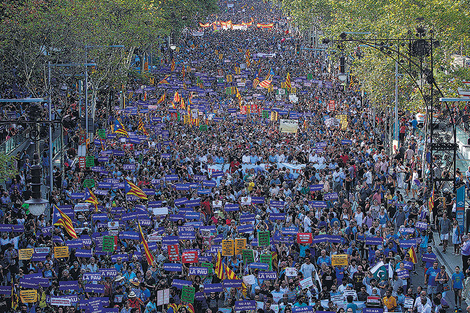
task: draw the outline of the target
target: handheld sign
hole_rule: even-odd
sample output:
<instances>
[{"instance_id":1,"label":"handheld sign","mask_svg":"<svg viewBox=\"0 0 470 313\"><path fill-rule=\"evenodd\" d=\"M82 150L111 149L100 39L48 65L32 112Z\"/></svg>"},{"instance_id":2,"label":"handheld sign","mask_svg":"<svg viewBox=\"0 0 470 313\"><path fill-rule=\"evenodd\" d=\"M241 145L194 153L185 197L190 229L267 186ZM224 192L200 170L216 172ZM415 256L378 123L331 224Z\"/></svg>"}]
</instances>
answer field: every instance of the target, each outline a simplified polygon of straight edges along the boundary
<instances>
[{"instance_id":1,"label":"handheld sign","mask_svg":"<svg viewBox=\"0 0 470 313\"><path fill-rule=\"evenodd\" d=\"M234 240L230 239L228 240L222 240L222 256L233 256L234 254Z\"/></svg>"},{"instance_id":2,"label":"handheld sign","mask_svg":"<svg viewBox=\"0 0 470 313\"><path fill-rule=\"evenodd\" d=\"M258 245L261 246L269 246L270 244L270 232L268 231L259 231L258 234Z\"/></svg>"},{"instance_id":3,"label":"handheld sign","mask_svg":"<svg viewBox=\"0 0 470 313\"><path fill-rule=\"evenodd\" d=\"M338 255L334 255L331 257L332 265L333 266L343 267L348 266L348 255L346 254L340 254Z\"/></svg>"},{"instance_id":4,"label":"handheld sign","mask_svg":"<svg viewBox=\"0 0 470 313\"><path fill-rule=\"evenodd\" d=\"M236 238L235 241L235 255L239 255L242 254L243 250L246 249L246 242L247 244L246 238Z\"/></svg>"}]
</instances>

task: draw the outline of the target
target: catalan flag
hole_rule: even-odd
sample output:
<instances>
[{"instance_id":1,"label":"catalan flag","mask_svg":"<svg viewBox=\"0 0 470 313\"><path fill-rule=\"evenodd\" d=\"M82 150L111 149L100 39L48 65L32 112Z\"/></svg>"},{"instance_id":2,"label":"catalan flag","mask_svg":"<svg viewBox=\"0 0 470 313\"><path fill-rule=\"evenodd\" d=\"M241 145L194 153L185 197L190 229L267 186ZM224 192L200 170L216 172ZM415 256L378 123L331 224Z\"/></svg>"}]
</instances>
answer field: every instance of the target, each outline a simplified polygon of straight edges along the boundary
<instances>
[{"instance_id":1,"label":"catalan flag","mask_svg":"<svg viewBox=\"0 0 470 313\"><path fill-rule=\"evenodd\" d=\"M144 126L144 124L141 118L139 119L138 130L142 131L144 135L148 136L149 135Z\"/></svg>"},{"instance_id":2,"label":"catalan flag","mask_svg":"<svg viewBox=\"0 0 470 313\"><path fill-rule=\"evenodd\" d=\"M144 248L146 258L149 265L153 265L154 263L154 258L150 251L150 250L143 234L142 229L140 223L138 223L139 230L140 236L141 241Z\"/></svg>"},{"instance_id":3,"label":"catalan flag","mask_svg":"<svg viewBox=\"0 0 470 313\"><path fill-rule=\"evenodd\" d=\"M408 254L410 257L410 258L414 265L415 264L417 263L417 257L416 252L414 248L414 246L411 246L409 250L408 249Z\"/></svg>"},{"instance_id":4,"label":"catalan flag","mask_svg":"<svg viewBox=\"0 0 470 313\"><path fill-rule=\"evenodd\" d=\"M181 97L180 105L180 109L184 109L183 110L185 109L185 104L184 99L185 98Z\"/></svg>"},{"instance_id":5,"label":"catalan flag","mask_svg":"<svg viewBox=\"0 0 470 313\"><path fill-rule=\"evenodd\" d=\"M60 218L59 218L52 224L55 226L62 226L65 230L72 238L77 239L78 237L73 226L72 221L72 220L55 205L54 204L54 208L59 214ZM54 217L56 217L56 214L54 214ZM54 220L56 218L53 218L53 222Z\"/></svg>"},{"instance_id":6,"label":"catalan flag","mask_svg":"<svg viewBox=\"0 0 470 313\"><path fill-rule=\"evenodd\" d=\"M237 277L235 273L234 271L233 273L233 269L232 271L228 266L224 264L225 268L225 272L226 276L225 278L231 280L237 279Z\"/></svg>"},{"instance_id":7,"label":"catalan flag","mask_svg":"<svg viewBox=\"0 0 470 313\"><path fill-rule=\"evenodd\" d=\"M182 77L184 80L185 76L186 68L183 64L182 69Z\"/></svg>"},{"instance_id":8,"label":"catalan flag","mask_svg":"<svg viewBox=\"0 0 470 313\"><path fill-rule=\"evenodd\" d=\"M176 60L172 59L171 66L171 72L174 72L175 68L175 61Z\"/></svg>"},{"instance_id":9,"label":"catalan flag","mask_svg":"<svg viewBox=\"0 0 470 313\"><path fill-rule=\"evenodd\" d=\"M169 84L168 80L167 79L171 76L169 75L168 75L157 84Z\"/></svg>"},{"instance_id":10,"label":"catalan flag","mask_svg":"<svg viewBox=\"0 0 470 313\"><path fill-rule=\"evenodd\" d=\"M86 198L85 202L93 204L95 208L95 212L99 211L98 210L98 203L99 203L97 198L90 189L91 188L87 188L87 190L85 192L85 198Z\"/></svg>"},{"instance_id":11,"label":"catalan flag","mask_svg":"<svg viewBox=\"0 0 470 313\"><path fill-rule=\"evenodd\" d=\"M132 195L136 196L141 199L147 200L148 198L146 194L137 186L128 180L126 178L125 185L125 191L126 195Z\"/></svg>"},{"instance_id":12,"label":"catalan flag","mask_svg":"<svg viewBox=\"0 0 470 313\"><path fill-rule=\"evenodd\" d=\"M127 132L121 122L117 119L115 121L114 128L114 132L117 134L119 134L126 137L130 137L129 136Z\"/></svg>"},{"instance_id":13,"label":"catalan flag","mask_svg":"<svg viewBox=\"0 0 470 313\"><path fill-rule=\"evenodd\" d=\"M287 76L285 82L287 89L290 90L291 88L291 80L290 73L287 73Z\"/></svg>"},{"instance_id":14,"label":"catalan flag","mask_svg":"<svg viewBox=\"0 0 470 313\"><path fill-rule=\"evenodd\" d=\"M217 276L220 280L223 280L224 278L224 265L222 262L222 258L221 253L219 250L218 253L217 258L214 271Z\"/></svg>"},{"instance_id":15,"label":"catalan flag","mask_svg":"<svg viewBox=\"0 0 470 313\"><path fill-rule=\"evenodd\" d=\"M160 104L164 102L166 98L166 93L164 93L159 99L157 102L157 104Z\"/></svg>"},{"instance_id":16,"label":"catalan flag","mask_svg":"<svg viewBox=\"0 0 470 313\"><path fill-rule=\"evenodd\" d=\"M177 90L174 95L173 102L176 103L180 102L181 98Z\"/></svg>"},{"instance_id":17,"label":"catalan flag","mask_svg":"<svg viewBox=\"0 0 470 313\"><path fill-rule=\"evenodd\" d=\"M260 81L258 77L258 74L256 74L256 76L253 81L253 89L254 89L259 85Z\"/></svg>"},{"instance_id":18,"label":"catalan flag","mask_svg":"<svg viewBox=\"0 0 470 313\"><path fill-rule=\"evenodd\" d=\"M431 194L431 195L428 201L428 209L430 214L432 214L432 213L434 206L434 187Z\"/></svg>"}]
</instances>

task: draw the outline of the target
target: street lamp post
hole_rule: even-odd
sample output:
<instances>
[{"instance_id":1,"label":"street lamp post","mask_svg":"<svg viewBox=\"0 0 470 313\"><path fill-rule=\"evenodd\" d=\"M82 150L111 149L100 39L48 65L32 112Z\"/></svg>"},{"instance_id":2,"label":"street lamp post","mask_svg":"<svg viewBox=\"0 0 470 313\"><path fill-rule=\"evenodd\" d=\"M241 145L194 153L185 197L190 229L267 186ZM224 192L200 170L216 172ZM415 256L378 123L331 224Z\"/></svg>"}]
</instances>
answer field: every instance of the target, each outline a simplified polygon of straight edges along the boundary
<instances>
[{"instance_id":1,"label":"street lamp post","mask_svg":"<svg viewBox=\"0 0 470 313\"><path fill-rule=\"evenodd\" d=\"M455 165L457 149L456 140L456 134L454 131L454 143L434 143L433 132L433 121L434 101L435 88L443 97L443 94L436 82L433 75L434 68L433 49L439 46L439 41L434 40L433 35L433 30L429 31L429 37L426 37L426 30L422 27L417 27L416 32L416 38L411 38L411 31L408 38L356 38L348 37L348 33L341 33L340 39L332 41L338 44L338 49L343 49L345 43L352 42L381 51L385 56L389 57L395 61L395 71L396 81L398 78L398 69L401 68L412 80L417 88L423 99L426 107L427 121L426 126L430 127L426 132L426 145L429 149L431 155L430 168L430 181L433 188L435 182L442 181L453 181L453 178L435 178L433 171L433 151L445 151L452 150L454 154L454 178L455 176ZM395 87L395 104L394 113L395 139L398 135L398 98L397 81ZM425 58L429 60L430 69L423 67ZM424 87L424 83L429 84L429 94ZM409 51L405 52L401 51L400 47L407 47ZM330 40L325 38L322 43L330 44ZM453 127L456 127L456 121L452 118ZM411 68L417 68L418 75L412 73L416 71ZM407 61L408 64L403 64L403 61ZM366 35L369 33L362 33L361 34Z\"/></svg>"}]
</instances>

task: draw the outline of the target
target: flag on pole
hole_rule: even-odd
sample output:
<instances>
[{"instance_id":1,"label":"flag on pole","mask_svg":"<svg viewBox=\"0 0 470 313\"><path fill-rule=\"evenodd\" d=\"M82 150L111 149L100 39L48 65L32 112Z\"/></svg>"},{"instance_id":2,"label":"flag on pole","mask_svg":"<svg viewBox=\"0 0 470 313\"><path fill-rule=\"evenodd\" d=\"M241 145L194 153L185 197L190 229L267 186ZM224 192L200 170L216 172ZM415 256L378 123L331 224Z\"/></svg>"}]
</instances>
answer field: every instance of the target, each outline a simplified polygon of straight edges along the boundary
<instances>
[{"instance_id":1,"label":"flag on pole","mask_svg":"<svg viewBox=\"0 0 470 313\"><path fill-rule=\"evenodd\" d=\"M223 280L224 278L224 265L222 262L222 258L220 250L219 249L217 257L214 271L217 276L220 280Z\"/></svg>"},{"instance_id":2,"label":"flag on pole","mask_svg":"<svg viewBox=\"0 0 470 313\"><path fill-rule=\"evenodd\" d=\"M54 221L57 215L55 214L54 213L53 224L55 226L62 226L65 230L72 238L77 239L78 237L75 230L73 226L72 220L55 205L54 204L54 208L59 214L60 218L59 218Z\"/></svg>"},{"instance_id":3,"label":"flag on pole","mask_svg":"<svg viewBox=\"0 0 470 313\"><path fill-rule=\"evenodd\" d=\"M388 263L388 275L389 279L393 279L393 271L394 273L393 268L391 264L392 263Z\"/></svg>"},{"instance_id":4,"label":"flag on pole","mask_svg":"<svg viewBox=\"0 0 470 313\"><path fill-rule=\"evenodd\" d=\"M410 258L414 265L415 264L417 263L417 257L416 252L414 248L414 246L411 246L409 250L408 249L408 254L410 257Z\"/></svg>"},{"instance_id":5,"label":"flag on pole","mask_svg":"<svg viewBox=\"0 0 470 313\"><path fill-rule=\"evenodd\" d=\"M148 199L146 194L138 187L134 184L128 180L126 178L125 185L125 191L126 195L132 195L136 196L141 199L147 200Z\"/></svg>"},{"instance_id":6,"label":"flag on pole","mask_svg":"<svg viewBox=\"0 0 470 313\"><path fill-rule=\"evenodd\" d=\"M169 75L168 75L157 84L169 84L168 80L167 79L171 76Z\"/></svg>"},{"instance_id":7,"label":"flag on pole","mask_svg":"<svg viewBox=\"0 0 470 313\"><path fill-rule=\"evenodd\" d=\"M430 215L433 215L431 214L434 207L434 187L431 194L431 196L428 201L428 207Z\"/></svg>"},{"instance_id":8,"label":"flag on pole","mask_svg":"<svg viewBox=\"0 0 470 313\"><path fill-rule=\"evenodd\" d=\"M185 104L184 99L185 98L181 97L180 105L180 109L184 109L183 110L185 109Z\"/></svg>"},{"instance_id":9,"label":"flag on pole","mask_svg":"<svg viewBox=\"0 0 470 313\"><path fill-rule=\"evenodd\" d=\"M157 102L157 104L160 104L165 101L166 95L166 93L164 93L159 99Z\"/></svg>"},{"instance_id":10,"label":"flag on pole","mask_svg":"<svg viewBox=\"0 0 470 313\"><path fill-rule=\"evenodd\" d=\"M13 310L17 310L19 303L19 292L18 292L14 283L12 279L11 301L11 307Z\"/></svg>"},{"instance_id":11,"label":"flag on pole","mask_svg":"<svg viewBox=\"0 0 470 313\"><path fill-rule=\"evenodd\" d=\"M171 66L171 72L174 72L175 68L175 61L176 60L172 59Z\"/></svg>"},{"instance_id":12,"label":"flag on pole","mask_svg":"<svg viewBox=\"0 0 470 313\"><path fill-rule=\"evenodd\" d=\"M322 291L322 284L317 271L315 269L315 281L318 282L320 290L321 293Z\"/></svg>"},{"instance_id":13,"label":"flag on pole","mask_svg":"<svg viewBox=\"0 0 470 313\"><path fill-rule=\"evenodd\" d=\"M285 82L287 89L290 90L291 88L291 80L290 73L287 73L287 76Z\"/></svg>"},{"instance_id":14,"label":"flag on pole","mask_svg":"<svg viewBox=\"0 0 470 313\"><path fill-rule=\"evenodd\" d=\"M149 265L153 265L154 263L154 258L152 254L151 253L146 240L145 239L140 223L138 223L139 230L140 236L141 241L144 248L146 258Z\"/></svg>"},{"instance_id":15,"label":"flag on pole","mask_svg":"<svg viewBox=\"0 0 470 313\"><path fill-rule=\"evenodd\" d=\"M139 119L138 130L142 131L143 134L147 136L149 136L149 134L146 130L144 126L144 124L141 118Z\"/></svg>"},{"instance_id":16,"label":"flag on pole","mask_svg":"<svg viewBox=\"0 0 470 313\"><path fill-rule=\"evenodd\" d=\"M182 77L184 80L185 76L186 68L183 64L182 69Z\"/></svg>"},{"instance_id":17,"label":"flag on pole","mask_svg":"<svg viewBox=\"0 0 470 313\"><path fill-rule=\"evenodd\" d=\"M115 120L114 129L114 133L119 134L125 137L129 137L129 136L127 132L121 122L117 119Z\"/></svg>"},{"instance_id":18,"label":"flag on pole","mask_svg":"<svg viewBox=\"0 0 470 313\"><path fill-rule=\"evenodd\" d=\"M86 198L85 202L93 204L95 208L95 212L98 212L98 206L97 208L98 203L99 203L97 198L93 193L90 188L87 188L86 192L85 190L85 198Z\"/></svg>"},{"instance_id":19,"label":"flag on pole","mask_svg":"<svg viewBox=\"0 0 470 313\"><path fill-rule=\"evenodd\" d=\"M260 81L258 75L258 73L256 73L256 75L253 81L253 89L254 89L259 85Z\"/></svg>"},{"instance_id":20,"label":"flag on pole","mask_svg":"<svg viewBox=\"0 0 470 313\"><path fill-rule=\"evenodd\" d=\"M173 102L176 103L180 102L181 97L180 96L177 90L174 95Z\"/></svg>"}]
</instances>

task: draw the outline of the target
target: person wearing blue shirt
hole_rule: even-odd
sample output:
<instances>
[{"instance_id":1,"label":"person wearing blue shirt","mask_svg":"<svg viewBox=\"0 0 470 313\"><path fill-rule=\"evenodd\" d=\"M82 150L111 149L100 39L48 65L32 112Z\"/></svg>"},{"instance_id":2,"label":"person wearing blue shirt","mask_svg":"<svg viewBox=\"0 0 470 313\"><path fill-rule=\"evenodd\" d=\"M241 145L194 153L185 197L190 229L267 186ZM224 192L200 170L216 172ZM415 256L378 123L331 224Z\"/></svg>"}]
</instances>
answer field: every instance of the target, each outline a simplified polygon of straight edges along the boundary
<instances>
[{"instance_id":1,"label":"person wearing blue shirt","mask_svg":"<svg viewBox=\"0 0 470 313\"><path fill-rule=\"evenodd\" d=\"M463 273L461 272L460 271L460 267L456 265L455 269L455 273L451 276L452 285L452 289L454 292L454 303L456 304L455 309L457 309L457 302L460 309L462 306L462 296L463 282L465 278Z\"/></svg>"},{"instance_id":2,"label":"person wearing blue shirt","mask_svg":"<svg viewBox=\"0 0 470 313\"><path fill-rule=\"evenodd\" d=\"M433 295L437 293L437 283L435 279L437 275L440 271L438 268L438 262L436 261L434 262L433 263L433 267L430 268L426 271L425 276L425 284L428 285L428 291L427 291L430 296L433 297Z\"/></svg>"},{"instance_id":3,"label":"person wearing blue shirt","mask_svg":"<svg viewBox=\"0 0 470 313\"><path fill-rule=\"evenodd\" d=\"M322 250L321 253L321 254L317 260L317 265L320 266L321 266L322 263L326 263L329 266L331 266L331 259L330 257L326 255L326 250Z\"/></svg>"}]
</instances>

